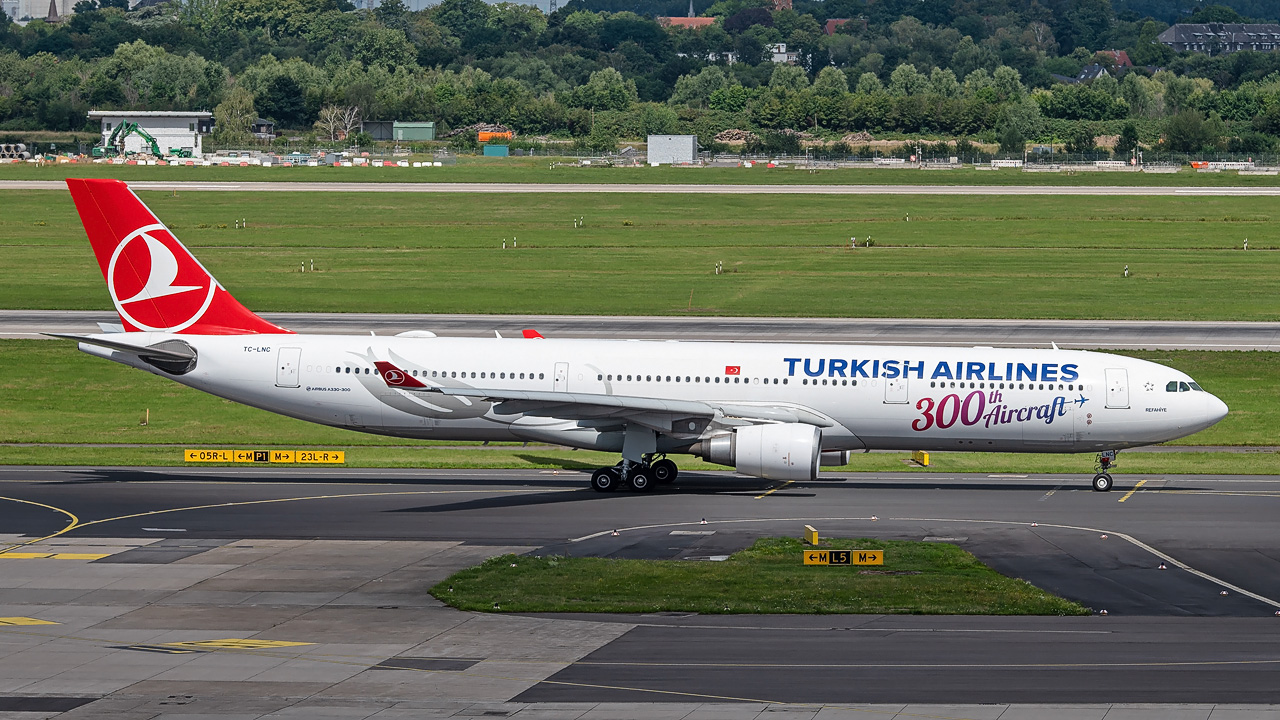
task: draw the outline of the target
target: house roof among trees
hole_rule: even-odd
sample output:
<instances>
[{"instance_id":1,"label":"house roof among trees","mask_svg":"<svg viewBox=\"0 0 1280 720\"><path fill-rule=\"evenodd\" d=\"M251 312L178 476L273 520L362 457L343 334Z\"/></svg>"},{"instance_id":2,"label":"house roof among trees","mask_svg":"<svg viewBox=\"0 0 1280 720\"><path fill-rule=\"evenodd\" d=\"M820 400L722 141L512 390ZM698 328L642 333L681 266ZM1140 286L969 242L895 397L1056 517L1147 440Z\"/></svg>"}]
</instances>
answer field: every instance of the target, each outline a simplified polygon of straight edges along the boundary
<instances>
[{"instance_id":1,"label":"house roof among trees","mask_svg":"<svg viewBox=\"0 0 1280 720\"><path fill-rule=\"evenodd\" d=\"M1280 24L1209 23L1205 24L1174 24L1157 36L1158 41L1165 44L1178 43L1195 43L1210 42L1233 43L1246 43L1265 40L1280 41Z\"/></svg>"}]
</instances>

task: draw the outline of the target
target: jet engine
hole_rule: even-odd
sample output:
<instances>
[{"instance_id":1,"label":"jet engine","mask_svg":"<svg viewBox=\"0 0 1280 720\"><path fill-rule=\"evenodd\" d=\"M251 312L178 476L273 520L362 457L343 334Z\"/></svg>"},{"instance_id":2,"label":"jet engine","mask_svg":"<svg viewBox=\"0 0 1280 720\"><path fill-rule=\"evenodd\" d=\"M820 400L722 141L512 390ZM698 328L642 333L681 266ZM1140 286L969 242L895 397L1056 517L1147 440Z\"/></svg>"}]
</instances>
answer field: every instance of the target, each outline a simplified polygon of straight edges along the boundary
<instances>
[{"instance_id":1,"label":"jet engine","mask_svg":"<svg viewBox=\"0 0 1280 720\"><path fill-rule=\"evenodd\" d=\"M816 479L821 447L821 430L816 426L800 423L753 425L740 428L731 434L703 440L690 449L691 453L713 463L734 466L738 472L767 479L792 481Z\"/></svg>"}]
</instances>

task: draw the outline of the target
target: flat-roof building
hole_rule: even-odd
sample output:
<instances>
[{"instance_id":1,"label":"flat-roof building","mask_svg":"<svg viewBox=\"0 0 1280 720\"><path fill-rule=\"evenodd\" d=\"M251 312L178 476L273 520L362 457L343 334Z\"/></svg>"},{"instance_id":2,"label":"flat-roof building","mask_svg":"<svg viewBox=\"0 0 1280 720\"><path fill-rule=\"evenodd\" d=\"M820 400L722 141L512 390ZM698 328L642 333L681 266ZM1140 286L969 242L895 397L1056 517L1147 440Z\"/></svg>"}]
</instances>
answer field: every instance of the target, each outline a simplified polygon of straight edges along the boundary
<instances>
[{"instance_id":1,"label":"flat-roof building","mask_svg":"<svg viewBox=\"0 0 1280 720\"><path fill-rule=\"evenodd\" d=\"M197 156L202 153L202 137L212 130L212 113L205 111L136 111L94 110L87 113L89 118L100 120L102 124L101 135L103 146L122 122L136 122L139 128L154 138L162 154L169 154L181 150L186 150ZM124 138L124 149L126 153L152 153L151 145L137 134L130 134Z\"/></svg>"}]
</instances>

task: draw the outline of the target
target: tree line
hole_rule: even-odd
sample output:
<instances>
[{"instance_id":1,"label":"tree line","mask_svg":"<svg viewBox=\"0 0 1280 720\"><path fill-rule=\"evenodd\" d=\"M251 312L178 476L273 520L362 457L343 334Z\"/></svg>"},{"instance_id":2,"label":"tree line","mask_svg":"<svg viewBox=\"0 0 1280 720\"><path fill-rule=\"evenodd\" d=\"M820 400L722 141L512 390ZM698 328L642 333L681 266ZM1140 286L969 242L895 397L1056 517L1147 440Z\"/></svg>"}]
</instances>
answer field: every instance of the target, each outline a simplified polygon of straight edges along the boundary
<instances>
[{"instance_id":1,"label":"tree line","mask_svg":"<svg viewBox=\"0 0 1280 720\"><path fill-rule=\"evenodd\" d=\"M598 149L650 133L695 133L709 146L718 132L736 127L774 138L802 131L834 141L847 132L973 138L1020 150L1027 141L1066 141L1085 151L1099 134L1186 152L1212 149L1263 152L1273 149L1280 131L1280 53L1178 54L1153 40L1168 24L1104 0L961 0L933 3L898 0L796 0L793 9L772 10L759 0L699 0L695 8L716 21L701 29L663 27L652 14L687 7L673 0L573 0L549 16L533 5L453 0L413 13L399 0L384 0L374 11L356 10L344 0L175 0L127 11L124 0L79 0L76 13L57 25L36 19L21 28L0 14L0 130L82 130L88 109L214 110L222 140L243 140L254 117L266 117L285 130L330 136L352 125L353 112L363 119L433 120L441 131L483 122L504 124L523 136L569 137ZM1185 21L1247 20L1226 5L1198 7ZM1062 83L1095 62L1109 73L1084 83ZM795 63L773 63L773 47L783 42ZM849 19L827 34L822 24L833 17ZM1118 67L1121 58L1122 50L1136 67Z\"/></svg>"}]
</instances>

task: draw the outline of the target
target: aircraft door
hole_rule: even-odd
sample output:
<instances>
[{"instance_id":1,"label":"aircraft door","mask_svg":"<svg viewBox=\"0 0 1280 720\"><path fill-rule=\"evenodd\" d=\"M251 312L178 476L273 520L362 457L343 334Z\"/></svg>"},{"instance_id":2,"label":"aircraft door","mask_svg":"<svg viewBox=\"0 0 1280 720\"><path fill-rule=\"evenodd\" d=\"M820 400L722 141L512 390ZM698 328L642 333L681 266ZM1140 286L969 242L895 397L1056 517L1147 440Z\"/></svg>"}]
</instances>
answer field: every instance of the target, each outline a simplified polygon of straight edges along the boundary
<instances>
[{"instance_id":1,"label":"aircraft door","mask_svg":"<svg viewBox=\"0 0 1280 720\"><path fill-rule=\"evenodd\" d=\"M554 373L554 391L559 392L567 391L568 363L563 362L555 364Z\"/></svg>"},{"instance_id":2,"label":"aircraft door","mask_svg":"<svg viewBox=\"0 0 1280 720\"><path fill-rule=\"evenodd\" d=\"M301 348L291 347L281 347L278 352L276 387L295 388L299 387L299 371Z\"/></svg>"},{"instance_id":3,"label":"aircraft door","mask_svg":"<svg viewBox=\"0 0 1280 720\"><path fill-rule=\"evenodd\" d=\"M1105 375L1107 387L1106 408L1129 408L1129 395L1127 379L1127 370L1122 368L1110 368L1105 370Z\"/></svg>"},{"instance_id":4,"label":"aircraft door","mask_svg":"<svg viewBox=\"0 0 1280 720\"><path fill-rule=\"evenodd\" d=\"M908 402L908 380L905 376L886 380L885 385L885 393L884 402L888 404L902 404Z\"/></svg>"}]
</instances>

